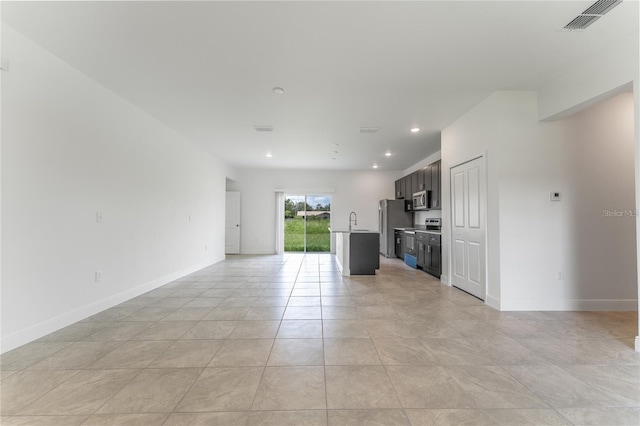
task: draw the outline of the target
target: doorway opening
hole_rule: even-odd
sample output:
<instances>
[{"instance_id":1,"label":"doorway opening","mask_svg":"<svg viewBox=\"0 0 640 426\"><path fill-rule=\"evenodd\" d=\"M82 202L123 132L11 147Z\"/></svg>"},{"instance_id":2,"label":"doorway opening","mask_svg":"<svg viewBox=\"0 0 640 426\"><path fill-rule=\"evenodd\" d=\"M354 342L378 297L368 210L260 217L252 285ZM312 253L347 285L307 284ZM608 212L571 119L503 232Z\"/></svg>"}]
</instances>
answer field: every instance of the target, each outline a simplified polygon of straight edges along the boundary
<instances>
[{"instance_id":1,"label":"doorway opening","mask_svg":"<svg viewBox=\"0 0 640 426\"><path fill-rule=\"evenodd\" d=\"M331 246L330 230L331 204L331 196L323 195L291 195L287 194L284 198L284 252L330 252Z\"/></svg>"}]
</instances>

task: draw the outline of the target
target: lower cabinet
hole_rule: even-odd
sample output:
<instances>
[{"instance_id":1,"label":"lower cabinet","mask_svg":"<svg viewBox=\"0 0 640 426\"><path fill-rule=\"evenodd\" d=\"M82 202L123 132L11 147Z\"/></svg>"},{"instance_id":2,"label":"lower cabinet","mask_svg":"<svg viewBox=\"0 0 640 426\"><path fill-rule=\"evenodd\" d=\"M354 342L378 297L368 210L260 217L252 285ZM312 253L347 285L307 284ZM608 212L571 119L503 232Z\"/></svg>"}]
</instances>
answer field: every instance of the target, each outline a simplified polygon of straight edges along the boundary
<instances>
[{"instance_id":1,"label":"lower cabinet","mask_svg":"<svg viewBox=\"0 0 640 426\"><path fill-rule=\"evenodd\" d=\"M416 234L417 250L417 263L418 267L424 269L427 261L426 255L427 251L428 238L428 234L421 233L417 232Z\"/></svg>"},{"instance_id":2,"label":"lower cabinet","mask_svg":"<svg viewBox=\"0 0 640 426\"><path fill-rule=\"evenodd\" d=\"M395 230L395 253L397 258L404 259L404 246L403 242L404 236L404 231L400 230Z\"/></svg>"},{"instance_id":3,"label":"lower cabinet","mask_svg":"<svg viewBox=\"0 0 640 426\"><path fill-rule=\"evenodd\" d=\"M441 275L441 235L427 234L431 236L429 236L429 242L427 246L426 261L427 259L425 270L431 274L439 278Z\"/></svg>"},{"instance_id":4,"label":"lower cabinet","mask_svg":"<svg viewBox=\"0 0 640 426\"><path fill-rule=\"evenodd\" d=\"M441 274L441 236L439 235L419 232L416 232L417 258L417 266L421 268L425 271L439 278Z\"/></svg>"}]
</instances>

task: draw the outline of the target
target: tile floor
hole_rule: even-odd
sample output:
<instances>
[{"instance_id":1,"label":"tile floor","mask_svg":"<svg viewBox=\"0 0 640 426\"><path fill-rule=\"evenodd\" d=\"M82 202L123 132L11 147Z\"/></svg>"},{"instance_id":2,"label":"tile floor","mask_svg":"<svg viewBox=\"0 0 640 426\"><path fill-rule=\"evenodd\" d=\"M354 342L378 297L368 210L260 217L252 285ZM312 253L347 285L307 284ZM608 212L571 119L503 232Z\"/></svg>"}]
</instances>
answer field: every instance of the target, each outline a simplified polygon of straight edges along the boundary
<instances>
[{"instance_id":1,"label":"tile floor","mask_svg":"<svg viewBox=\"0 0 640 426\"><path fill-rule=\"evenodd\" d=\"M443 425L458 424L491 425L640 425L640 355L631 349L637 326L636 312L498 312L485 306L478 300L396 260L383 260L378 276L341 278L331 255L281 256L236 256L105 311L1 356L1 424L6 425Z\"/></svg>"}]
</instances>

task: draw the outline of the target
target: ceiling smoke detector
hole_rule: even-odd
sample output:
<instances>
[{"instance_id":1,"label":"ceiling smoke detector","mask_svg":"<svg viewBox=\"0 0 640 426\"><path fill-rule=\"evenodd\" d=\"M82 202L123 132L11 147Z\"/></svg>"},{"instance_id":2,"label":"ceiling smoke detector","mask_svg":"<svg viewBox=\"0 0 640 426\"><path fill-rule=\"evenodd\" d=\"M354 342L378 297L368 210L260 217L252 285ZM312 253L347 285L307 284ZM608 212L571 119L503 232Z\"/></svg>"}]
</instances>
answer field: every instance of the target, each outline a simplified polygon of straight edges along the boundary
<instances>
[{"instance_id":1,"label":"ceiling smoke detector","mask_svg":"<svg viewBox=\"0 0 640 426\"><path fill-rule=\"evenodd\" d=\"M592 5L566 25L563 29L571 31L578 30L583 30L590 26L594 22L620 4L623 0L598 0Z\"/></svg>"},{"instance_id":2,"label":"ceiling smoke detector","mask_svg":"<svg viewBox=\"0 0 640 426\"><path fill-rule=\"evenodd\" d=\"M274 130L273 127L274 126L264 125L255 125L253 126L256 132L271 132Z\"/></svg>"},{"instance_id":3,"label":"ceiling smoke detector","mask_svg":"<svg viewBox=\"0 0 640 426\"><path fill-rule=\"evenodd\" d=\"M360 127L360 133L375 133L379 131L379 128L377 127Z\"/></svg>"}]
</instances>

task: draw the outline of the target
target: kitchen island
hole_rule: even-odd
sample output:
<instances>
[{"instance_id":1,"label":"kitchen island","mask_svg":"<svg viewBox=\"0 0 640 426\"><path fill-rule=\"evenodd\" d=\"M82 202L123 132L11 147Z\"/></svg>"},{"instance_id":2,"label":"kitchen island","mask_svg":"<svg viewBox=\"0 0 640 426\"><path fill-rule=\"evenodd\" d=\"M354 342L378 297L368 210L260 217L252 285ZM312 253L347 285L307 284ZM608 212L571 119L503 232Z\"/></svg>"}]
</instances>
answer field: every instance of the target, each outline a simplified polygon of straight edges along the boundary
<instances>
[{"instance_id":1,"label":"kitchen island","mask_svg":"<svg viewBox=\"0 0 640 426\"><path fill-rule=\"evenodd\" d=\"M360 275L375 275L375 270L380 268L379 257L379 247L380 241L378 232L373 232L365 230L331 230L331 232L336 234L336 256L337 262L343 276Z\"/></svg>"}]
</instances>

